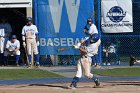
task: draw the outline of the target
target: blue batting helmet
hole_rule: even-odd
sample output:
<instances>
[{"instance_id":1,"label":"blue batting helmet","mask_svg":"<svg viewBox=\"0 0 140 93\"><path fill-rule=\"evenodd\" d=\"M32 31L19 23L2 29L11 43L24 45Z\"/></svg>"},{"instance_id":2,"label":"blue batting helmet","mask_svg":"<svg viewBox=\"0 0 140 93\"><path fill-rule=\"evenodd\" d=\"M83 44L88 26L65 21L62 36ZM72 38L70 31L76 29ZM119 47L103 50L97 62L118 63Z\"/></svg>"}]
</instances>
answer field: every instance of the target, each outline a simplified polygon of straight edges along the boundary
<instances>
[{"instance_id":1,"label":"blue batting helmet","mask_svg":"<svg viewBox=\"0 0 140 93\"><path fill-rule=\"evenodd\" d=\"M87 19L87 23L92 22L92 20L93 19L89 18Z\"/></svg>"},{"instance_id":2,"label":"blue batting helmet","mask_svg":"<svg viewBox=\"0 0 140 93\"><path fill-rule=\"evenodd\" d=\"M93 34L90 38L90 43L95 43L100 39L99 35L95 33L96 34Z\"/></svg>"},{"instance_id":3,"label":"blue batting helmet","mask_svg":"<svg viewBox=\"0 0 140 93\"><path fill-rule=\"evenodd\" d=\"M32 22L32 18L30 17L28 17L27 20L27 22Z\"/></svg>"}]
</instances>

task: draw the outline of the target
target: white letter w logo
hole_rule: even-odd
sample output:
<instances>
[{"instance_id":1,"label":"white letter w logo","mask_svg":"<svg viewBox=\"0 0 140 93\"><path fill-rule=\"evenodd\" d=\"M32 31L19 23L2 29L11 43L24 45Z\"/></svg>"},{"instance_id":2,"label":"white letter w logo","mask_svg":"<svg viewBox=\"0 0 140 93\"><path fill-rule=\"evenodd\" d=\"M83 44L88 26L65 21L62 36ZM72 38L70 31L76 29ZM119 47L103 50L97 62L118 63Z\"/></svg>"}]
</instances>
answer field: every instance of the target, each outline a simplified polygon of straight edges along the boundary
<instances>
[{"instance_id":1,"label":"white letter w logo","mask_svg":"<svg viewBox=\"0 0 140 93\"><path fill-rule=\"evenodd\" d=\"M60 28L61 17L62 15L62 11L64 0L47 0L49 1L50 9L52 17L53 23L55 30L56 33L58 33ZM80 0L65 0L66 4L67 12L68 16L71 29L72 32L75 32L76 28L77 21L78 15L79 10ZM57 8L57 11L54 12L54 10L56 10Z\"/></svg>"}]
</instances>

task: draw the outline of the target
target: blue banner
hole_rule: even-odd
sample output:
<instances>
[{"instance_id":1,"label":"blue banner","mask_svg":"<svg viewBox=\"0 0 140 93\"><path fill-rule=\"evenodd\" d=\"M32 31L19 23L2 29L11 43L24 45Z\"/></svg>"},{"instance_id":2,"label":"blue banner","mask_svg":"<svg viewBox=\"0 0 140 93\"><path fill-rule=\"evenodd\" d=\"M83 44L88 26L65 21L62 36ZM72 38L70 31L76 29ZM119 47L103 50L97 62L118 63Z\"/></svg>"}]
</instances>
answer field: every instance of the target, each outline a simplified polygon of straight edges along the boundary
<instances>
[{"instance_id":1,"label":"blue banner","mask_svg":"<svg viewBox=\"0 0 140 93\"><path fill-rule=\"evenodd\" d=\"M40 55L52 54L59 55L74 55L79 54L79 51L72 48L71 46L74 44L78 43L81 39L81 38L85 37L85 34L83 33L83 29L87 22L86 23L87 18L88 18L93 14L94 10L94 0L37 0L37 21L37 25L39 30L40 42ZM59 50L61 48L66 48L66 51L58 52L58 48ZM94 19L93 15L92 18Z\"/></svg>"}]
</instances>

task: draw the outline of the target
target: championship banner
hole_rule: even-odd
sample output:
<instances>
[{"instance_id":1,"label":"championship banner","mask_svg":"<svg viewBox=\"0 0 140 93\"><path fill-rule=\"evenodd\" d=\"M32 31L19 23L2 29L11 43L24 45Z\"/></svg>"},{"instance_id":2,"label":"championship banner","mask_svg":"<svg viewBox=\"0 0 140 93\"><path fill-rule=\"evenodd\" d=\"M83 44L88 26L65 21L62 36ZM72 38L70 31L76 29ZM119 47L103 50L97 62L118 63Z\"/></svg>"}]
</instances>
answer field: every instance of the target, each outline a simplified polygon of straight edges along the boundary
<instances>
[{"instance_id":1,"label":"championship banner","mask_svg":"<svg viewBox=\"0 0 140 93\"><path fill-rule=\"evenodd\" d=\"M37 26L39 30L40 45L39 50L40 48L40 55L47 55L45 54L52 55L77 55L79 54L79 50L74 49L72 46L80 42L81 38L83 38L86 36L84 32L83 31L84 27L87 23L87 19L92 16L93 20L94 18L94 14L93 16L94 8L94 0L36 0L37 2L37 17L38 23L37 21Z\"/></svg>"},{"instance_id":2,"label":"championship banner","mask_svg":"<svg viewBox=\"0 0 140 93\"><path fill-rule=\"evenodd\" d=\"M105 33L120 33L133 32L133 19L132 4L132 0L102 0L101 5L101 24L102 32Z\"/></svg>"}]
</instances>

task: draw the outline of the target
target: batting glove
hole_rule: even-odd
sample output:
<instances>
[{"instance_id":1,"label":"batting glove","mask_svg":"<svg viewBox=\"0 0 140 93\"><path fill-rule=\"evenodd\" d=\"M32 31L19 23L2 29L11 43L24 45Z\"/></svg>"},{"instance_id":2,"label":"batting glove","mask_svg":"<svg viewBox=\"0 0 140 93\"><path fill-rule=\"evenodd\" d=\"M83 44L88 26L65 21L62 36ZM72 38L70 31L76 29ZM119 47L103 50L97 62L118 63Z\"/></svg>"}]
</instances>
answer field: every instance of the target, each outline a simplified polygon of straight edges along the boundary
<instances>
[{"instance_id":1,"label":"batting glove","mask_svg":"<svg viewBox=\"0 0 140 93\"><path fill-rule=\"evenodd\" d=\"M81 45L81 43L77 43L79 44L73 45L75 49L79 49Z\"/></svg>"},{"instance_id":2,"label":"batting glove","mask_svg":"<svg viewBox=\"0 0 140 93\"><path fill-rule=\"evenodd\" d=\"M80 49L76 46L78 45L74 45L72 46L76 49Z\"/></svg>"}]
</instances>

